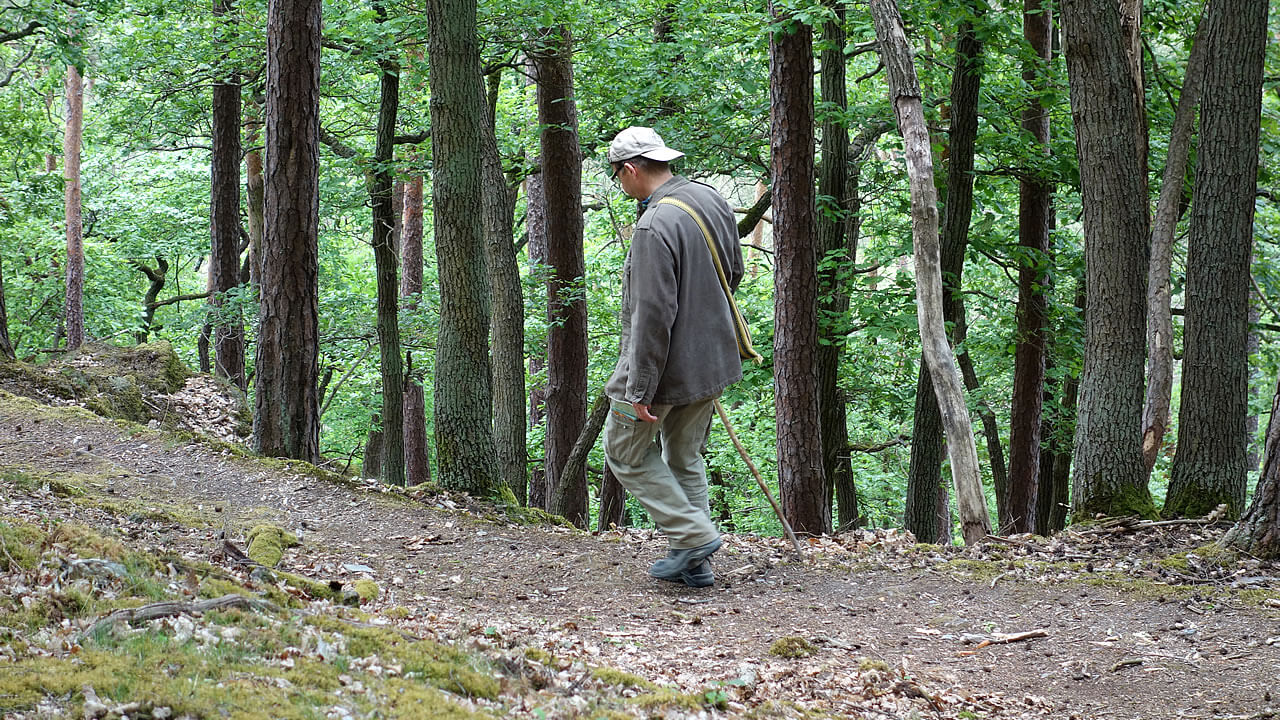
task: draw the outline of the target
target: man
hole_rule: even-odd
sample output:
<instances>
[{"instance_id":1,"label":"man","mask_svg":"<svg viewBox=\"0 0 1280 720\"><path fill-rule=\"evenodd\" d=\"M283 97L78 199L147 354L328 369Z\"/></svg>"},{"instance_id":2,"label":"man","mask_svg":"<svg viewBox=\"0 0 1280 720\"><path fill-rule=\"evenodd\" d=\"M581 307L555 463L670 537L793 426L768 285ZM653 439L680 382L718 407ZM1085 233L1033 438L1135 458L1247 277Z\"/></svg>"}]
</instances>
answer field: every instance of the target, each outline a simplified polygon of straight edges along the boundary
<instances>
[{"instance_id":1,"label":"man","mask_svg":"<svg viewBox=\"0 0 1280 720\"><path fill-rule=\"evenodd\" d=\"M669 553L648 570L652 577L704 588L715 582L708 557L721 547L720 535L710 519L705 468L701 455L715 401L724 388L742 378L741 362L730 308L708 245L708 233L731 289L737 287L744 270L732 208L713 188L673 174L668 164L684 154L668 147L652 128L631 127L616 135L607 154L614 176L627 195L640 201L642 210L624 267L620 359L605 389L612 403L604 430L607 462L622 485L642 504L669 541ZM661 447L654 441L661 432Z\"/></svg>"}]
</instances>

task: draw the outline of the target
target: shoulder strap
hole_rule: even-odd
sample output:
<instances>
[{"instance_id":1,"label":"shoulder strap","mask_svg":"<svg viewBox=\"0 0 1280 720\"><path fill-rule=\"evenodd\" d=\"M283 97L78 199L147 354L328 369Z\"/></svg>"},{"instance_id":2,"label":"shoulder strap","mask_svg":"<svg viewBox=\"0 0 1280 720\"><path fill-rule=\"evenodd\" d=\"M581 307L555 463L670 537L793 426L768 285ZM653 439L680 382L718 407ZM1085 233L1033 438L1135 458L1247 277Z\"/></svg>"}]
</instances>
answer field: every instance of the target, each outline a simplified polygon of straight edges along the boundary
<instances>
[{"instance_id":1,"label":"shoulder strap","mask_svg":"<svg viewBox=\"0 0 1280 720\"><path fill-rule=\"evenodd\" d=\"M759 363L764 360L753 347L748 328L738 309L724 271L723 265L709 229L700 215L690 204L673 197L667 196L658 200L656 204L666 204L678 207L690 216L700 228L708 248L722 288L730 307L741 356L745 359L751 359Z\"/></svg>"}]
</instances>

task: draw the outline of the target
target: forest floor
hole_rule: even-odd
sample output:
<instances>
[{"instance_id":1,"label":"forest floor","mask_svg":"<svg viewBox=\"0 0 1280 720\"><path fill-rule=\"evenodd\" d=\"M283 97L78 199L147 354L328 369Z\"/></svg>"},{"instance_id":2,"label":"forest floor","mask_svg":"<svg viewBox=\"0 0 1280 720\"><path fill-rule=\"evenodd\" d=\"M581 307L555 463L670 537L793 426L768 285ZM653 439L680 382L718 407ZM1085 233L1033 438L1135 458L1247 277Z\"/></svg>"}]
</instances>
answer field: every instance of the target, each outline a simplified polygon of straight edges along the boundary
<instances>
[{"instance_id":1,"label":"forest floor","mask_svg":"<svg viewBox=\"0 0 1280 720\"><path fill-rule=\"evenodd\" d=\"M1204 549L1224 528L1210 523L1127 525L1070 530L1051 539L1026 536L993 540L973 548L926 547L893 530L859 531L809 541L799 557L781 539L729 534L715 557L716 586L698 590L650 579L645 570L666 548L654 531L629 529L591 534L547 523L530 524L528 515L425 488L397 492L367 481L338 478L303 464L253 458L225 443L95 416L19 382L0 386L36 400L0 391L0 523L50 528L73 522L133 547L218 568L250 591L284 583L239 554L251 529L270 523L291 532L300 543L286 550L277 569L347 589L369 579L379 587L360 604L360 621L491 658L503 690L467 707L492 717L1169 718L1280 718L1280 567L1246 558L1226 559ZM52 617L47 628L4 626L5 613L32 607L61 575L47 568L0 580L0 677L36 657L85 664L94 656L76 641L97 616ZM7 717L169 717L159 698L139 706L100 686L56 692L38 678L46 698L24 704L0 682L0 711ZM332 699L314 717L395 717L376 702L356 703L368 666L347 659ZM333 605L293 588L289 594L308 612ZM41 547L47 555L64 548L51 537ZM322 644L309 651L333 665Z\"/></svg>"}]
</instances>

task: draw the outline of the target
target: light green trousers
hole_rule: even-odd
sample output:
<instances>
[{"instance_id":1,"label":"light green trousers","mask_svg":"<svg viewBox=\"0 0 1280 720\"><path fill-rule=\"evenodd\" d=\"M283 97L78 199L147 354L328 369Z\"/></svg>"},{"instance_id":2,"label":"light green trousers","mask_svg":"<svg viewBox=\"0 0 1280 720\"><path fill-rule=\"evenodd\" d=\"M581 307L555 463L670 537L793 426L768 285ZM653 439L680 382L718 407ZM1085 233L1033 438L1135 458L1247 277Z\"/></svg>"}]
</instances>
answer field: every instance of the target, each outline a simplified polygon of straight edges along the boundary
<instances>
[{"instance_id":1,"label":"light green trousers","mask_svg":"<svg viewBox=\"0 0 1280 720\"><path fill-rule=\"evenodd\" d=\"M701 546L720 536L710 519L705 465L701 453L709 427L714 397L679 406L653 405L650 410L659 420L655 423L638 420L630 403L611 400L610 412L605 424L605 452L609 466L624 488L639 501L659 528L665 533L672 548L683 549ZM656 439L661 432L661 449Z\"/></svg>"}]
</instances>

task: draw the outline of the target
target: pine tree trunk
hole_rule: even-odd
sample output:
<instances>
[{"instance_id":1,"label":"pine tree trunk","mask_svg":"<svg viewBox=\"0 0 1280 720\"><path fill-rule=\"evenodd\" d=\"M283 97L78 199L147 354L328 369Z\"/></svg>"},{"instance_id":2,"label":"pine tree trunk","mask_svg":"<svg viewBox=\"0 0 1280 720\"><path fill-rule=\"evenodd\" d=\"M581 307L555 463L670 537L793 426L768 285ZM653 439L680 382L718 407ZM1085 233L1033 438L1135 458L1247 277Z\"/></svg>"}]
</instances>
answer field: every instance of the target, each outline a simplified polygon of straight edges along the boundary
<instances>
[{"instance_id":1,"label":"pine tree trunk","mask_svg":"<svg viewBox=\"0 0 1280 720\"><path fill-rule=\"evenodd\" d=\"M10 338L5 298L2 257L4 252L0 252L0 359L6 359L11 360L15 359L15 350Z\"/></svg>"},{"instance_id":2,"label":"pine tree trunk","mask_svg":"<svg viewBox=\"0 0 1280 720\"><path fill-rule=\"evenodd\" d=\"M822 142L817 193L822 200L816 224L817 253L825 262L818 272L820 305L819 342L816 354L823 465L825 514L829 516L837 484L852 484L852 471L847 449L848 441L846 403L838 382L841 357L848 331L849 294L840 281L842 271L856 259L847 255L846 236L851 199L849 188L849 133L846 120L841 115L847 108L844 7L837 3L830 3L833 15L823 26L823 48L821 56L821 90L823 102L833 109L822 120ZM857 508L846 508L842 502L839 507L842 528L845 520L858 517Z\"/></svg>"},{"instance_id":3,"label":"pine tree trunk","mask_svg":"<svg viewBox=\"0 0 1280 720\"><path fill-rule=\"evenodd\" d=\"M245 208L247 231L249 238L248 261L251 287L260 288L262 246L264 237L264 169L262 149L257 145L261 140L262 123L260 118L261 104L256 102L250 105L253 116L246 120L249 147L245 154L245 179L247 208Z\"/></svg>"},{"instance_id":4,"label":"pine tree trunk","mask_svg":"<svg viewBox=\"0 0 1280 720\"><path fill-rule=\"evenodd\" d=\"M543 30L530 56L536 67L538 108L541 131L541 163L546 215L550 277L548 285L548 322L546 473L548 510L564 516L576 526L586 528L589 512L585 470L566 476L562 472L587 416L587 317L585 299L579 291L584 276L583 223L581 200L581 159L572 65L572 37L567 25Z\"/></svg>"},{"instance_id":5,"label":"pine tree trunk","mask_svg":"<svg viewBox=\"0 0 1280 720\"><path fill-rule=\"evenodd\" d=\"M1047 353L1048 299L1046 288L1050 281L1050 234L1053 186L1033 171L1019 180L1019 245L1025 251L1019 267L1014 360L1014 387L1011 401L1010 430L1010 460L1007 507L1008 533L1038 532L1037 520L1041 461L1041 429ZM1035 54L1035 59L1024 63L1023 79L1033 91L1022 114L1022 127L1042 155L1049 152L1050 116L1038 93L1048 89L1047 73L1052 53L1052 10L1044 0L1024 0L1023 36Z\"/></svg>"},{"instance_id":6,"label":"pine tree trunk","mask_svg":"<svg viewBox=\"0 0 1280 720\"><path fill-rule=\"evenodd\" d=\"M1245 509L1247 456L1249 279L1257 185L1260 106L1266 38L1267 0L1224 0L1208 7L1208 46L1210 69L1205 83L1188 245L1183 369L1178 446L1163 515L1200 517L1221 504L1227 504L1227 517L1236 518Z\"/></svg>"},{"instance_id":7,"label":"pine tree trunk","mask_svg":"<svg viewBox=\"0 0 1280 720\"><path fill-rule=\"evenodd\" d=\"M770 14L779 29L770 35L771 146L775 257L775 316L774 361L778 478L782 510L796 532L816 536L831 532L830 496L823 474L823 451L819 410L816 351L818 344L817 313L818 288L815 229L813 63L811 28L770 0Z\"/></svg>"},{"instance_id":8,"label":"pine tree trunk","mask_svg":"<svg viewBox=\"0 0 1280 720\"><path fill-rule=\"evenodd\" d=\"M484 255L482 162L482 127L484 112L474 0L428 0L430 39L428 56L432 81L431 110L435 239L439 273L441 304L434 391L436 443L439 482L443 487L488 497L498 490L491 412L491 374L488 348L490 304Z\"/></svg>"},{"instance_id":9,"label":"pine tree trunk","mask_svg":"<svg viewBox=\"0 0 1280 720\"><path fill-rule=\"evenodd\" d=\"M69 65L65 79L66 119L63 148L64 162L64 204L66 233L65 324L68 350L78 349L85 341L83 303L85 264L83 249L83 229L81 211L81 156L83 125L83 106L84 84L77 67Z\"/></svg>"},{"instance_id":10,"label":"pine tree trunk","mask_svg":"<svg viewBox=\"0 0 1280 720\"><path fill-rule=\"evenodd\" d=\"M627 526L626 499L626 492L606 462L601 483L601 489L599 503L599 513L597 525L597 532L607 531L612 526L623 527Z\"/></svg>"},{"instance_id":11,"label":"pine tree trunk","mask_svg":"<svg viewBox=\"0 0 1280 720\"><path fill-rule=\"evenodd\" d=\"M240 252L241 88L238 75L233 73L225 81L214 83L212 102L211 205L211 244L209 270L209 285L213 332L214 372L242 390L247 388L244 329L238 304L233 308L227 308L226 294L239 286ZM225 23L233 23L234 0L214 0L214 13Z\"/></svg>"},{"instance_id":12,"label":"pine tree trunk","mask_svg":"<svg viewBox=\"0 0 1280 720\"><path fill-rule=\"evenodd\" d=\"M535 172L526 179L526 225L528 232L528 262L530 273L541 273L547 261L546 209L541 172ZM529 427L536 428L545 423L545 408L547 396L544 374L546 366L546 348L543 346L532 351L529 358L529 375L532 379L529 391ZM544 440L543 457L530 470L528 497L523 499L529 507L547 509L547 488L546 453Z\"/></svg>"},{"instance_id":13,"label":"pine tree trunk","mask_svg":"<svg viewBox=\"0 0 1280 720\"><path fill-rule=\"evenodd\" d=\"M494 435L499 477L513 492L518 499L527 497L527 427L524 358L524 301L513 229L516 194L504 175L495 132L495 107L489 105L489 121L484 130L483 184L486 198L484 216L489 283L493 293L493 314L492 318ZM490 75L491 89L495 89L500 74Z\"/></svg>"},{"instance_id":14,"label":"pine tree trunk","mask_svg":"<svg viewBox=\"0 0 1280 720\"><path fill-rule=\"evenodd\" d=\"M1142 448L1145 472L1149 476L1161 450L1171 417L1171 402L1174 372L1173 335L1171 300L1171 270L1176 229L1182 207L1189 154L1204 75L1206 35L1198 26L1170 134L1160 194L1153 222L1147 296L1147 380L1142 421Z\"/></svg>"},{"instance_id":15,"label":"pine tree trunk","mask_svg":"<svg viewBox=\"0 0 1280 720\"><path fill-rule=\"evenodd\" d=\"M424 181L422 175L414 175L404 186L401 251L402 267L400 292L408 307L416 307L416 298L423 290L423 248L424 212L423 201ZM406 354L406 365L403 416L406 483L411 486L431 481L429 449L425 418L425 390L413 371L411 354Z\"/></svg>"},{"instance_id":16,"label":"pine tree trunk","mask_svg":"<svg viewBox=\"0 0 1280 720\"><path fill-rule=\"evenodd\" d=\"M965 400L961 376L947 340L943 318L943 292L940 262L937 203L929 136L924 120L921 96L899 12L892 0L872 0L870 7L880 44L881 56L887 71L895 112L904 140L908 173L911 185L913 239L916 270L918 315L924 352L948 439L947 446L956 487L962 534L967 544L978 543L990 533L990 522L985 506L974 438Z\"/></svg>"},{"instance_id":17,"label":"pine tree trunk","mask_svg":"<svg viewBox=\"0 0 1280 720\"><path fill-rule=\"evenodd\" d=\"M261 260L259 326L255 379L254 449L263 455L295 458L312 462L319 461L318 331L318 228L319 86L321 39L321 3L317 0L271 0L268 7L266 106L266 165L264 175L264 236Z\"/></svg>"},{"instance_id":18,"label":"pine tree trunk","mask_svg":"<svg viewBox=\"0 0 1280 720\"><path fill-rule=\"evenodd\" d=\"M1079 415L1075 440L1073 514L1077 516L1138 514L1149 517L1155 513L1143 470L1140 443L1145 345L1145 303L1149 239L1145 178L1135 139L1141 133L1141 119L1137 117L1117 4L1109 0L1064 0L1062 11L1084 214L1087 301L1084 366L1080 388Z\"/></svg>"}]
</instances>

